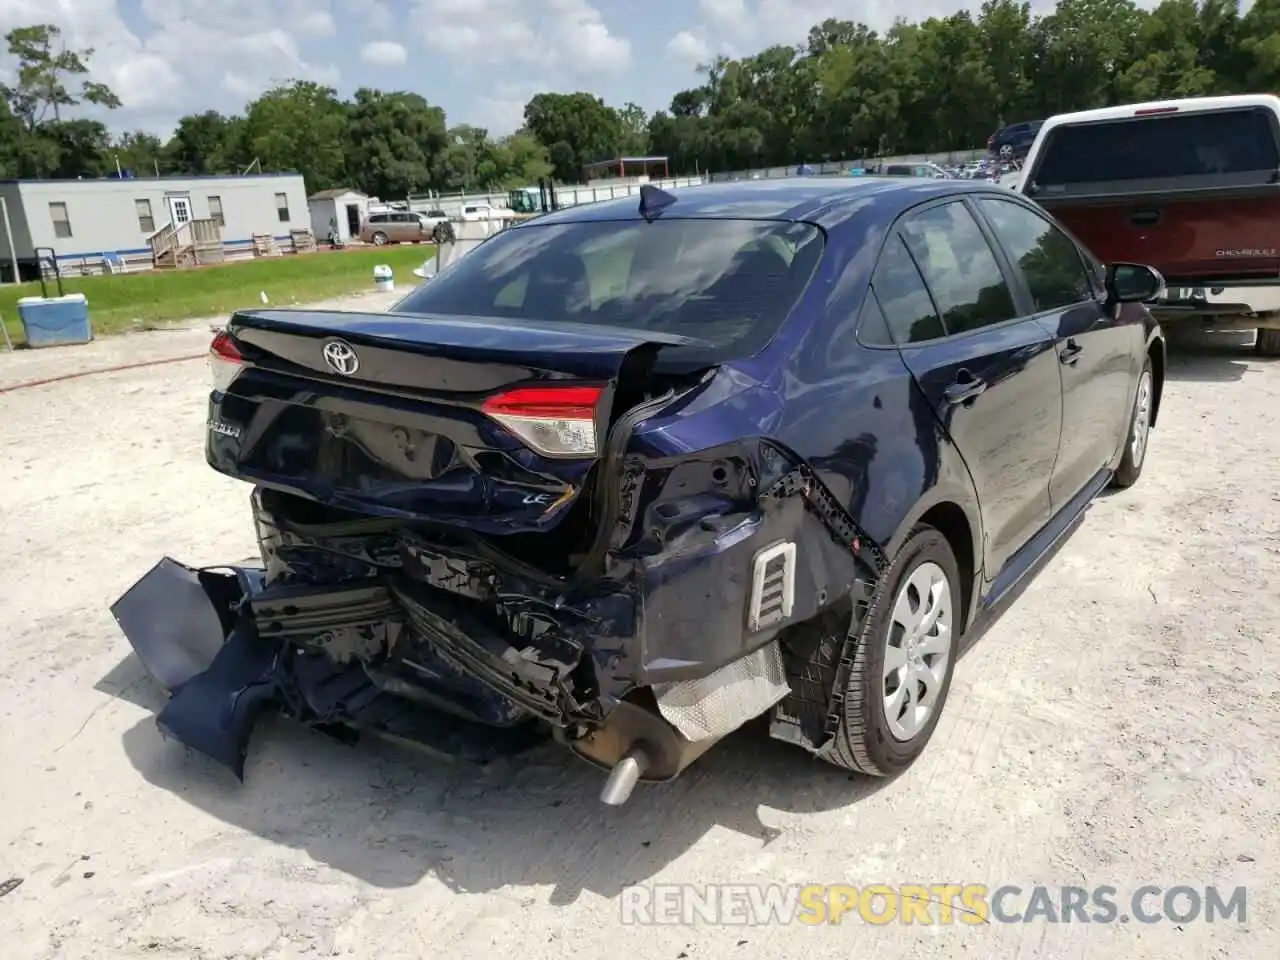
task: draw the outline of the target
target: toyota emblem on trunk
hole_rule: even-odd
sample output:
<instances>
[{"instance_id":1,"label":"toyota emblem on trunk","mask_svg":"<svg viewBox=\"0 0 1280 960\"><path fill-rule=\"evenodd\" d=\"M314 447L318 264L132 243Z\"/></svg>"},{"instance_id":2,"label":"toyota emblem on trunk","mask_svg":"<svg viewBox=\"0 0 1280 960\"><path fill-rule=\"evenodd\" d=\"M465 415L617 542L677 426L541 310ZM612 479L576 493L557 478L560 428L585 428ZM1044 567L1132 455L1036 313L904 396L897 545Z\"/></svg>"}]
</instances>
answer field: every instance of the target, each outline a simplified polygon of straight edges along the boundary
<instances>
[{"instance_id":1,"label":"toyota emblem on trunk","mask_svg":"<svg viewBox=\"0 0 1280 960\"><path fill-rule=\"evenodd\" d=\"M353 347L344 341L340 340L331 340L324 345L323 356L326 363L334 372L346 376L352 376L359 369L359 359Z\"/></svg>"}]
</instances>

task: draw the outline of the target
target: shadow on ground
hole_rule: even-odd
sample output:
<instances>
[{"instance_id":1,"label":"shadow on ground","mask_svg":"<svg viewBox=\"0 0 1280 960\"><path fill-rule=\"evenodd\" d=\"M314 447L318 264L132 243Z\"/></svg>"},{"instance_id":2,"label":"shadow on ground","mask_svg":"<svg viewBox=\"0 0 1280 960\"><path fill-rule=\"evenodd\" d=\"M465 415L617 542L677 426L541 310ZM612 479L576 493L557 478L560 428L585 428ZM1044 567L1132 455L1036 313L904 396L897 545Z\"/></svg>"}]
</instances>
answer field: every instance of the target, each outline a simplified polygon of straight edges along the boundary
<instances>
[{"instance_id":1,"label":"shadow on ground","mask_svg":"<svg viewBox=\"0 0 1280 960\"><path fill-rule=\"evenodd\" d=\"M584 890L612 899L626 886L648 880L684 854L717 826L769 843L779 838L786 815L844 808L886 785L885 780L852 776L770 738L758 725L728 737L671 784L642 785L623 808L606 807L597 800L604 774L552 744L485 767L450 763L369 737L352 749L281 718L261 723L252 742L244 785L223 769L162 738L150 717L124 733L125 754L146 780L224 822L270 840L306 851L314 859L380 888L408 887L430 873L459 893L479 893L510 885L551 885L553 905L572 904ZM98 683L98 688L156 712L165 698L150 682L135 683L143 668L132 654Z\"/></svg>"},{"instance_id":2,"label":"shadow on ground","mask_svg":"<svg viewBox=\"0 0 1280 960\"><path fill-rule=\"evenodd\" d=\"M1207 333L1199 331L1166 331L1168 350L1167 379L1171 381L1206 382L1233 382L1245 376L1251 363L1267 363L1273 359L1256 354L1253 348L1254 336L1253 332L1235 332Z\"/></svg>"}]
</instances>

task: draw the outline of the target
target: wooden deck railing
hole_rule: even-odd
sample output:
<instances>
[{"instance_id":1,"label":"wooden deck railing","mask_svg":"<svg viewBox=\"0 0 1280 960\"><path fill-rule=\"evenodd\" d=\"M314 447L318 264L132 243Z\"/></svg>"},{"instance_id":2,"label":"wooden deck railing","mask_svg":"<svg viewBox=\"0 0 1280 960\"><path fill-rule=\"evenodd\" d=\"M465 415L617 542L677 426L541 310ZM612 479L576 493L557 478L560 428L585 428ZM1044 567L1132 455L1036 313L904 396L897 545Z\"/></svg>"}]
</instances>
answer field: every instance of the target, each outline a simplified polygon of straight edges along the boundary
<instances>
[{"instance_id":1,"label":"wooden deck railing","mask_svg":"<svg viewBox=\"0 0 1280 960\"><path fill-rule=\"evenodd\" d=\"M196 219L177 225L170 223L148 237L153 263L156 267L175 267L183 265L219 262L225 258L220 228L215 219Z\"/></svg>"}]
</instances>

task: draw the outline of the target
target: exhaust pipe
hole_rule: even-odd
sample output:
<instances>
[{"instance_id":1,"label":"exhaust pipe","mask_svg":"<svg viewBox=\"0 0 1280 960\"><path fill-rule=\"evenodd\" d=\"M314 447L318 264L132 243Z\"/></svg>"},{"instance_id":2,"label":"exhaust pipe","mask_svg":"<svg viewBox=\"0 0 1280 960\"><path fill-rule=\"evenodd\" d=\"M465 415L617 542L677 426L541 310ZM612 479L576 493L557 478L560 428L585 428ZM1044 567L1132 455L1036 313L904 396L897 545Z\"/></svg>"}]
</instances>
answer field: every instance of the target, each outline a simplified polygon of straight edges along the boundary
<instances>
[{"instance_id":1,"label":"exhaust pipe","mask_svg":"<svg viewBox=\"0 0 1280 960\"><path fill-rule=\"evenodd\" d=\"M615 706L602 726L577 739L569 739L559 730L557 735L575 754L609 773L600 795L600 801L612 807L627 802L639 782L663 782L673 779L721 738L717 736L695 741L688 740L657 712L628 701L622 701Z\"/></svg>"},{"instance_id":2,"label":"exhaust pipe","mask_svg":"<svg viewBox=\"0 0 1280 960\"><path fill-rule=\"evenodd\" d=\"M628 800L634 788L649 767L650 763L649 756L641 746L634 746L618 763L610 773L600 794L600 800L607 805L620 806Z\"/></svg>"}]
</instances>

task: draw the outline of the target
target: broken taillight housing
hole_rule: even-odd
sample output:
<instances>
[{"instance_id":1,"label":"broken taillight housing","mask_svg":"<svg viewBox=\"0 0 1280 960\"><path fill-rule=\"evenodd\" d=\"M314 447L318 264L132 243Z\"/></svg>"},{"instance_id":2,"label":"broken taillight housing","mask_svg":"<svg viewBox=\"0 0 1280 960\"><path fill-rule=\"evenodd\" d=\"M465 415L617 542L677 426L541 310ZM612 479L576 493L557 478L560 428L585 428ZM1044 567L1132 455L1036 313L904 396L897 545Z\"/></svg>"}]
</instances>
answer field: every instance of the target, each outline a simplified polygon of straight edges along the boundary
<instances>
[{"instance_id":1,"label":"broken taillight housing","mask_svg":"<svg viewBox=\"0 0 1280 960\"><path fill-rule=\"evenodd\" d=\"M225 331L220 331L215 336L210 346L209 363L213 392L225 393L243 367L243 358L230 334Z\"/></svg>"},{"instance_id":2,"label":"broken taillight housing","mask_svg":"<svg viewBox=\"0 0 1280 960\"><path fill-rule=\"evenodd\" d=\"M484 413L507 428L538 453L553 457L593 457L598 455L597 428L598 407L605 390L599 386L548 386L517 388L490 398L481 406Z\"/></svg>"}]
</instances>

